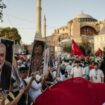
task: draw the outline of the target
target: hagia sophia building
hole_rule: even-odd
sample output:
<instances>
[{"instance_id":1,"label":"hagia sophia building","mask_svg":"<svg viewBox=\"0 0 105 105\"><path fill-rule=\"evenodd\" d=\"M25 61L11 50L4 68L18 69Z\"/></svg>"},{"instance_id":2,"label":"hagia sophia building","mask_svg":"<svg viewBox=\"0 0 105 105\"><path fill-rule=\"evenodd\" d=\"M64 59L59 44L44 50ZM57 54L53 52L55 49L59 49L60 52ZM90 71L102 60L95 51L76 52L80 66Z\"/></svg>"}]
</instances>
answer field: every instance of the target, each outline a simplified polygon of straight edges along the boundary
<instances>
[{"instance_id":1,"label":"hagia sophia building","mask_svg":"<svg viewBox=\"0 0 105 105\"><path fill-rule=\"evenodd\" d=\"M46 41L47 45L49 46L50 50L51 53L55 53L56 54L60 52L63 52L61 44L62 41L66 39L69 39L70 43L72 39L78 44L82 43L83 39L84 38L88 39L88 41L91 47L93 53L97 51L100 48L102 51L105 47L105 20L99 21L97 19L86 13L85 13L82 11L79 15L75 16L66 23L68 24L64 24L64 26L59 27L56 29L54 31L50 36L48 35L46 35L47 27L46 29L47 23L45 15L42 23L42 15L41 17L42 12L41 1L43 0L36 0L36 28L35 39L37 39L38 37L38 39ZM43 25L43 29L42 27Z\"/></svg>"},{"instance_id":2,"label":"hagia sophia building","mask_svg":"<svg viewBox=\"0 0 105 105\"><path fill-rule=\"evenodd\" d=\"M88 38L88 40L90 43L92 47L93 51L94 52L98 50L98 48L102 49L102 51L105 46L105 20L101 21L99 21L90 15L87 14L83 12L80 13L80 14L74 17L69 21L68 20L67 24L54 30L54 33L53 31L52 35L47 37L47 41L50 45L55 46L59 46L59 43L63 40L68 38L73 39L79 44L80 43L82 43L82 38L84 37Z\"/></svg>"},{"instance_id":3,"label":"hagia sophia building","mask_svg":"<svg viewBox=\"0 0 105 105\"><path fill-rule=\"evenodd\" d=\"M82 11L79 15L75 16L63 26L59 27L56 29L54 31L50 36L46 35L46 25L47 21L46 23L46 18L44 15L43 24L43 34L41 31L41 24L42 26L41 17L41 9L42 11L41 4L41 0L36 0L36 32L35 37L41 39L46 39L47 44L50 46L50 51L55 53L58 52L62 52L62 46L59 44L63 41L62 40L66 39L70 39L71 42L72 39L76 41L75 42L79 44L82 43L83 39L84 38L88 39L88 41L90 45L93 52L93 53L97 51L98 49L99 47L102 51L104 47L105 49L105 20L99 21L95 18L88 14L83 12Z\"/></svg>"}]
</instances>

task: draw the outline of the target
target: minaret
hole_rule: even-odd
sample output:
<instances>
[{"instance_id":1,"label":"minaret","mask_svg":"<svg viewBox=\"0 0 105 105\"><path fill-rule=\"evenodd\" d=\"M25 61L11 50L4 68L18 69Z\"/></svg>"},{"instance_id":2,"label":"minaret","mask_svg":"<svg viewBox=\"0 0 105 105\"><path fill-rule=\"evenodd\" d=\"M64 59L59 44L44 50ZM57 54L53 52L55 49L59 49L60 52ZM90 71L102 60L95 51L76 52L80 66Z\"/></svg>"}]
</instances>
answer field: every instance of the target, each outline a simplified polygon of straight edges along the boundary
<instances>
[{"instance_id":1,"label":"minaret","mask_svg":"<svg viewBox=\"0 0 105 105\"><path fill-rule=\"evenodd\" d=\"M35 37L38 38L42 38L41 31L41 8L42 10L41 5L41 0L36 0L36 32Z\"/></svg>"},{"instance_id":2,"label":"minaret","mask_svg":"<svg viewBox=\"0 0 105 105\"><path fill-rule=\"evenodd\" d=\"M46 38L46 16L44 14L43 25L43 37Z\"/></svg>"}]
</instances>

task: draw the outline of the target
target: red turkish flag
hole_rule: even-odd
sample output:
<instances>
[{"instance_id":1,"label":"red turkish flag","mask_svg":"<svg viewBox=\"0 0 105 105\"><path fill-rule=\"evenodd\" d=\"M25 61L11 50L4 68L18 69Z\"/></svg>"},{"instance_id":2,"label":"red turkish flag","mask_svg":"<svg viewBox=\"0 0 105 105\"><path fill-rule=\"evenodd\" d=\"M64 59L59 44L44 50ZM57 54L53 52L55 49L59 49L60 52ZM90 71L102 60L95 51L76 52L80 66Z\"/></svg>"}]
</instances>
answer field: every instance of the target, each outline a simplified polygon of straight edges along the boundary
<instances>
[{"instance_id":1,"label":"red turkish flag","mask_svg":"<svg viewBox=\"0 0 105 105\"><path fill-rule=\"evenodd\" d=\"M69 79L65 81L57 83L57 84L51 87L46 90L38 97L33 105L103 105L105 102L105 83L93 83L83 78L79 78L79 77L77 78Z\"/></svg>"},{"instance_id":2,"label":"red turkish flag","mask_svg":"<svg viewBox=\"0 0 105 105\"><path fill-rule=\"evenodd\" d=\"M100 58L103 54L102 50L99 48L96 53L96 56L100 56Z\"/></svg>"},{"instance_id":3,"label":"red turkish flag","mask_svg":"<svg viewBox=\"0 0 105 105\"><path fill-rule=\"evenodd\" d=\"M84 57L84 55L82 51L80 49L77 44L73 39L72 41L72 47L71 51L73 55L77 55L79 57Z\"/></svg>"}]
</instances>

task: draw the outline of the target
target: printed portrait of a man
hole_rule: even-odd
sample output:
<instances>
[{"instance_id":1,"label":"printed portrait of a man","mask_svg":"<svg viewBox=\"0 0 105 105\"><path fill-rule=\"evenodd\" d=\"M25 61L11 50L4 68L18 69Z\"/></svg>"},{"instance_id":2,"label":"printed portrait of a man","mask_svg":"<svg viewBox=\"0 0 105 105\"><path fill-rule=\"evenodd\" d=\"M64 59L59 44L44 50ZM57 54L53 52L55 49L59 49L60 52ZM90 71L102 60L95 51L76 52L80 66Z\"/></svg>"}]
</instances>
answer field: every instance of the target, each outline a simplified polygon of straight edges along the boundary
<instances>
[{"instance_id":1,"label":"printed portrait of a man","mask_svg":"<svg viewBox=\"0 0 105 105\"><path fill-rule=\"evenodd\" d=\"M39 71L41 74L43 71L43 57L45 46L45 42L43 41L35 40L34 43L32 54L31 60L31 64L30 69L31 73L33 73L37 71Z\"/></svg>"},{"instance_id":2,"label":"printed portrait of a man","mask_svg":"<svg viewBox=\"0 0 105 105\"><path fill-rule=\"evenodd\" d=\"M13 51L13 41L8 40L4 39L0 39L0 75L1 73L0 78L0 89L3 90L9 90L11 75L12 69L12 65Z\"/></svg>"}]
</instances>

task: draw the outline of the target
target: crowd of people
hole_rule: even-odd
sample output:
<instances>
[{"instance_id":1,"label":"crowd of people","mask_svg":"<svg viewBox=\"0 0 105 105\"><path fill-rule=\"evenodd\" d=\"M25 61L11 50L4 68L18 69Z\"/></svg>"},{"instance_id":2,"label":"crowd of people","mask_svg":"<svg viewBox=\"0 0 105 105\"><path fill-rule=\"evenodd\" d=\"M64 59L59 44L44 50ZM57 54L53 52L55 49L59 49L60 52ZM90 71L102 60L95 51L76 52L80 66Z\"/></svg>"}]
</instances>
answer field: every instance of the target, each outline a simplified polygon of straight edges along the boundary
<instances>
[{"instance_id":1,"label":"crowd of people","mask_svg":"<svg viewBox=\"0 0 105 105\"><path fill-rule=\"evenodd\" d=\"M80 77L84 78L93 82L99 83L103 83L104 81L104 73L102 68L101 70L102 65L101 60L102 60L101 58L99 62L98 60L97 62L89 60L90 61L83 59L79 60L77 59L73 59L75 60L71 60L64 62L66 61L62 61L61 65L60 66L60 78L61 76L60 80L64 80L69 78L73 78Z\"/></svg>"},{"instance_id":2,"label":"crowd of people","mask_svg":"<svg viewBox=\"0 0 105 105\"><path fill-rule=\"evenodd\" d=\"M38 70L37 70L29 75L30 71L31 60L31 57L28 57L28 59L16 59L17 57L15 56L12 64L11 64L5 59L6 53L6 48L4 44L0 43L0 105L32 105L33 103L37 98L39 96L49 87L61 81L64 81L68 79L73 78L79 77L84 78L92 82L99 83L104 83L105 81L105 57L96 57L95 59L91 58L91 59L87 57L80 59L76 57L71 57L67 59L63 59L60 57L55 58L55 57L51 55L49 59L48 66L48 74L46 75L41 74ZM33 62L36 62L37 58L36 60Z\"/></svg>"}]
</instances>

